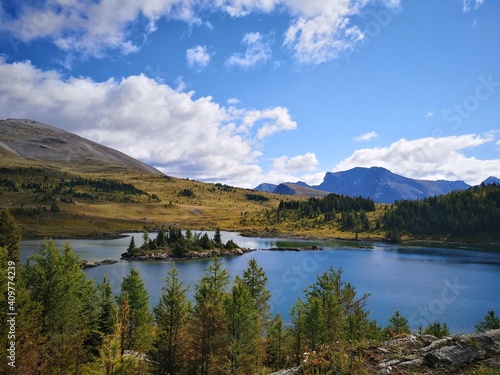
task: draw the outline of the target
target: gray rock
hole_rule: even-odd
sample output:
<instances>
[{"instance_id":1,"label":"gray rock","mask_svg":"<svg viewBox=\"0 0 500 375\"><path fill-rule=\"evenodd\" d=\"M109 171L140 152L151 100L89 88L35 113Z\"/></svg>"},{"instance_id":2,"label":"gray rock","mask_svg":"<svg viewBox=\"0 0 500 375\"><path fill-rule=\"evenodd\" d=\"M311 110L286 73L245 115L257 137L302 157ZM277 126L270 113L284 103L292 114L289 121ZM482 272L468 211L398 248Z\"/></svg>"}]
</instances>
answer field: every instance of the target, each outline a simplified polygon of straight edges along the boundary
<instances>
[{"instance_id":1,"label":"gray rock","mask_svg":"<svg viewBox=\"0 0 500 375\"><path fill-rule=\"evenodd\" d=\"M500 369L500 355L498 356L496 356L484 361L481 361L480 364L491 368Z\"/></svg>"},{"instance_id":2,"label":"gray rock","mask_svg":"<svg viewBox=\"0 0 500 375\"><path fill-rule=\"evenodd\" d=\"M300 368L300 366L299 366L288 369L282 370L275 372L269 375L292 375L298 372Z\"/></svg>"},{"instance_id":3,"label":"gray rock","mask_svg":"<svg viewBox=\"0 0 500 375\"><path fill-rule=\"evenodd\" d=\"M423 360L421 358L417 358L417 359L407 361L399 363L398 366L400 368L404 368L416 366L419 366L423 364Z\"/></svg>"},{"instance_id":4,"label":"gray rock","mask_svg":"<svg viewBox=\"0 0 500 375\"><path fill-rule=\"evenodd\" d=\"M477 346L483 350L490 355L496 355L500 354L500 329L496 329L498 330L494 330L461 336L459 340L460 343L473 345Z\"/></svg>"},{"instance_id":5,"label":"gray rock","mask_svg":"<svg viewBox=\"0 0 500 375\"><path fill-rule=\"evenodd\" d=\"M426 354L423 359L424 364L434 367L445 366L452 366L465 364L480 360L485 358L485 351L479 347L474 345L454 345L440 348Z\"/></svg>"}]
</instances>

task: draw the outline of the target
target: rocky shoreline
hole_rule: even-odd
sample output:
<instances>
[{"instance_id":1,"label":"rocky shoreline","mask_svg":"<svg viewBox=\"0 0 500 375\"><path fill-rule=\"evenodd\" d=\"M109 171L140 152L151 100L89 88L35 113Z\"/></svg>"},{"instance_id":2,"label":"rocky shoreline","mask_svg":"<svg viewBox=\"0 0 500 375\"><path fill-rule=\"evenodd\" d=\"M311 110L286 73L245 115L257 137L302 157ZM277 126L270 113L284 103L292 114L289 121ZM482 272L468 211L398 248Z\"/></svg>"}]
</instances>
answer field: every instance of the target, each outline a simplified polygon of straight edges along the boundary
<instances>
[{"instance_id":1,"label":"rocky shoreline","mask_svg":"<svg viewBox=\"0 0 500 375\"><path fill-rule=\"evenodd\" d=\"M183 261L199 259L208 259L216 257L220 257L237 256L242 255L249 252L255 251L255 249L237 248L238 249L226 250L220 250L216 249L197 252L191 252L182 257L175 257L168 251L163 250L153 251L146 253L148 254L131 256L126 253L121 254L121 259L127 261Z\"/></svg>"},{"instance_id":2,"label":"rocky shoreline","mask_svg":"<svg viewBox=\"0 0 500 375\"><path fill-rule=\"evenodd\" d=\"M82 260L83 269L84 268L90 268L99 266L104 265L108 265L118 263L118 260L114 259L106 259L104 260Z\"/></svg>"}]
</instances>

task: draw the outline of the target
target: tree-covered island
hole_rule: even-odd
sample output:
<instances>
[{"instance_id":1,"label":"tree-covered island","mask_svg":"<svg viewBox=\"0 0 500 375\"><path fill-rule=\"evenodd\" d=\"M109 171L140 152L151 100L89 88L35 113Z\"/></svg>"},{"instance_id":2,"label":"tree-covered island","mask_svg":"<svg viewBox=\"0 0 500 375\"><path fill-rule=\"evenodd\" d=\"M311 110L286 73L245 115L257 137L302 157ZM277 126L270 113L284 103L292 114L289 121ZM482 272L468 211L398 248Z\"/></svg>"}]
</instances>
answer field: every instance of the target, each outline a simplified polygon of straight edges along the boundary
<instances>
[{"instance_id":1,"label":"tree-covered island","mask_svg":"<svg viewBox=\"0 0 500 375\"><path fill-rule=\"evenodd\" d=\"M220 229L216 228L213 238L209 237L208 233L194 232L189 229L183 230L177 227L169 226L168 228L162 227L158 230L156 238L151 239L147 228L143 232L143 245L137 246L135 242L134 236L132 236L126 253L122 253L122 259L127 260L163 260L173 258L177 260L182 259L209 258L216 256L222 256L239 255L252 250L240 248L232 239L223 244Z\"/></svg>"}]
</instances>

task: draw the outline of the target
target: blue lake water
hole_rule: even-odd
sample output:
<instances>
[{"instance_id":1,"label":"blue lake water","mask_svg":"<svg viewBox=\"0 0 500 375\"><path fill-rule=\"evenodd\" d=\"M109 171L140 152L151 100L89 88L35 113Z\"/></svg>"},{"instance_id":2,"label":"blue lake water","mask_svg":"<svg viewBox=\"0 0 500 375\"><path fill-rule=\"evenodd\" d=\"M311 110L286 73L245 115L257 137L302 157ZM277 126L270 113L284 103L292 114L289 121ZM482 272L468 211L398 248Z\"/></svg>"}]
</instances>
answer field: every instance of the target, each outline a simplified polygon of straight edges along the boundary
<instances>
[{"instance_id":1,"label":"blue lake water","mask_svg":"<svg viewBox=\"0 0 500 375\"><path fill-rule=\"evenodd\" d=\"M269 288L273 296L271 302L273 312L279 312L288 322L290 308L306 287L315 281L316 274L324 272L331 266L343 269L343 279L355 286L359 296L365 293L370 293L367 306L371 317L384 327L395 310L400 310L408 319L412 329L416 330L436 321L447 323L453 333L474 331L474 325L484 317L489 310L495 310L500 315L500 253L475 250L418 246L403 246L380 243L354 243L331 241L288 240L268 238L245 238L234 233L222 232L223 242L232 239L241 246L258 250L241 256L223 258L222 261L233 277L241 275L252 257L256 258L265 271L269 279ZM150 294L152 306L157 303L165 275L172 266L172 262L120 262L115 264L86 269L88 277L100 282L104 274L111 280L115 294L119 292L121 281L134 266L140 273ZM74 250L84 259L118 259L128 246L131 237L109 240L56 240L56 244L61 245L68 241ZM194 291L194 286L201 277L210 260L197 260L176 263L183 281L191 286L190 293ZM39 248L41 241L23 241L21 245L21 255L24 261ZM316 244L324 249L320 251L267 251L272 247L308 247ZM134 234L136 244L142 243L141 234ZM366 245L374 247L367 250Z\"/></svg>"}]
</instances>

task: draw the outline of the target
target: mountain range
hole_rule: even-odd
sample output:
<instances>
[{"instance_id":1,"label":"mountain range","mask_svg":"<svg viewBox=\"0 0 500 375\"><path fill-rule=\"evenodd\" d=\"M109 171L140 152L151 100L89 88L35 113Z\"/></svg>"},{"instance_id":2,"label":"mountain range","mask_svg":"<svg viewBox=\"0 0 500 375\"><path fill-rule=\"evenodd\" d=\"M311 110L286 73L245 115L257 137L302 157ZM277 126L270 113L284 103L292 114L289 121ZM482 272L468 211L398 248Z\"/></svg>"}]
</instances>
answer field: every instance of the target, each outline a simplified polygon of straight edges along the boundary
<instances>
[{"instance_id":1,"label":"mountain range","mask_svg":"<svg viewBox=\"0 0 500 375\"><path fill-rule=\"evenodd\" d=\"M397 200L409 200L422 199L427 197L445 194L455 190L464 190L471 186L463 181L455 181L439 180L435 181L414 179L405 177L394 173L385 168L377 167L365 168L357 167L346 171L336 172L327 172L321 184L313 186L309 186L303 182L295 183L283 183L278 185L264 184L257 186L254 190L275 192L279 194L317 196L333 193L370 198L379 203L392 203ZM500 183L499 179L495 177L490 177L482 183Z\"/></svg>"}]
</instances>

